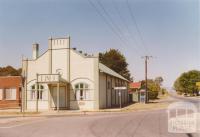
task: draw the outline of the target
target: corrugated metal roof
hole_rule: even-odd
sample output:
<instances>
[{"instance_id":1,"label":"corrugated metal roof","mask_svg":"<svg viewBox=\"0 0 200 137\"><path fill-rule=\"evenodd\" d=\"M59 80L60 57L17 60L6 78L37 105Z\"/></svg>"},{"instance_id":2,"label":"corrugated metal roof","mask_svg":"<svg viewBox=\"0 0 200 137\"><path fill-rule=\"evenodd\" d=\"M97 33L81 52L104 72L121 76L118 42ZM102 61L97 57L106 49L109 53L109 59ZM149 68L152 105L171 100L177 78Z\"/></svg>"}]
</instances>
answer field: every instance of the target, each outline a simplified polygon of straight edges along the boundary
<instances>
[{"instance_id":1,"label":"corrugated metal roof","mask_svg":"<svg viewBox=\"0 0 200 137\"><path fill-rule=\"evenodd\" d=\"M123 80L130 81L128 80L119 74L114 71L103 64L101 63L99 63L99 67L100 71L104 72L105 73L113 76Z\"/></svg>"}]
</instances>

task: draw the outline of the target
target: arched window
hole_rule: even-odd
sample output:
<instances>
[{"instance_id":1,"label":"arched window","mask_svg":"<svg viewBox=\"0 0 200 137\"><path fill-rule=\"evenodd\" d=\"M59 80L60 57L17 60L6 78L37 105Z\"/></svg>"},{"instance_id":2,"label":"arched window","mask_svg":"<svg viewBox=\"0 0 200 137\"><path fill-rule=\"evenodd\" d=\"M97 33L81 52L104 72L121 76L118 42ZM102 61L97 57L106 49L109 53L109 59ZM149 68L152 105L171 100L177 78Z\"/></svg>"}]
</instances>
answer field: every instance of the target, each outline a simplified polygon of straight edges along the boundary
<instances>
[{"instance_id":1,"label":"arched window","mask_svg":"<svg viewBox=\"0 0 200 137\"><path fill-rule=\"evenodd\" d=\"M89 100L90 99L89 86L88 84L84 83L79 83L75 85L75 100Z\"/></svg>"},{"instance_id":2,"label":"arched window","mask_svg":"<svg viewBox=\"0 0 200 137\"><path fill-rule=\"evenodd\" d=\"M36 85L32 85L31 88L31 90L30 99L33 100L37 99L38 96L38 99L43 100L44 98L44 86L42 85L37 85L37 88L38 92L36 92Z\"/></svg>"}]
</instances>

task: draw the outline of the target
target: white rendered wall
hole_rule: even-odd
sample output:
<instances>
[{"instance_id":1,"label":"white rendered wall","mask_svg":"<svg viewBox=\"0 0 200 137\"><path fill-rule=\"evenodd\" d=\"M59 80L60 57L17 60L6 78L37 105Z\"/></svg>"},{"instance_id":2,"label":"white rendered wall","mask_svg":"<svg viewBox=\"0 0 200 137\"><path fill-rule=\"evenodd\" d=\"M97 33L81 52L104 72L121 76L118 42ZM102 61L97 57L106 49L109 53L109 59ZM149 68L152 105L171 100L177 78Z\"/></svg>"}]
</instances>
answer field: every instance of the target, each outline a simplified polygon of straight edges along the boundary
<instances>
[{"instance_id":1,"label":"white rendered wall","mask_svg":"<svg viewBox=\"0 0 200 137\"><path fill-rule=\"evenodd\" d=\"M67 39L52 39L51 41L51 45L49 45L52 50L51 55L52 55L52 59L51 66L49 67L53 67L51 69L53 74L59 73L58 72L59 69L62 73L62 79L63 79L67 81L68 81L68 69L69 53L68 55L69 49L69 44L70 44L69 42L70 40L66 38Z\"/></svg>"},{"instance_id":2,"label":"white rendered wall","mask_svg":"<svg viewBox=\"0 0 200 137\"><path fill-rule=\"evenodd\" d=\"M94 85L94 58L89 58L85 57L79 53L76 52L78 51L71 50L70 53L70 79L71 83L70 94L70 109L90 110L94 109L94 105L95 101L94 95L96 91ZM78 101L74 99L75 92L74 87L74 86L79 83L85 83L89 85L90 98L91 99L83 101L85 100Z\"/></svg>"}]
</instances>

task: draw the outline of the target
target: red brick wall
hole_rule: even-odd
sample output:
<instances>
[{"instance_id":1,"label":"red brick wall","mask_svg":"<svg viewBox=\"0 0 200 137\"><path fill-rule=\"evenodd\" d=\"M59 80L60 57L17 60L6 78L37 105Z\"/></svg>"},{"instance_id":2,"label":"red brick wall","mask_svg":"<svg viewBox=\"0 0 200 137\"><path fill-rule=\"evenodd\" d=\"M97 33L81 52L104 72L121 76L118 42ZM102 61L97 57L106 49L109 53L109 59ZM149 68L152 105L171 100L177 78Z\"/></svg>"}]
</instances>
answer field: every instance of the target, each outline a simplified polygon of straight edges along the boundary
<instances>
[{"instance_id":1,"label":"red brick wall","mask_svg":"<svg viewBox=\"0 0 200 137\"><path fill-rule=\"evenodd\" d=\"M0 77L0 89L3 89L16 88L16 100L4 100L6 99L0 100L0 108L15 108L20 107L21 100L20 97L20 93L21 81L21 77L19 76L8 76L6 77Z\"/></svg>"}]
</instances>

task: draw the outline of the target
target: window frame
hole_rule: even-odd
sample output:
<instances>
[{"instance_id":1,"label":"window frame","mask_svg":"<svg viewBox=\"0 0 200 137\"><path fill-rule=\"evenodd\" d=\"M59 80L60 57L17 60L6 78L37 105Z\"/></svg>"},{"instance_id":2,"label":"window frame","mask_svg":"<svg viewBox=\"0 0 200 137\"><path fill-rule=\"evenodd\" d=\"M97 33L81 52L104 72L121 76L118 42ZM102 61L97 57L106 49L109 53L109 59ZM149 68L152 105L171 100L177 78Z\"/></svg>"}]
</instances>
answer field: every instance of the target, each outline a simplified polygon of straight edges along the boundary
<instances>
[{"instance_id":1,"label":"window frame","mask_svg":"<svg viewBox=\"0 0 200 137\"><path fill-rule=\"evenodd\" d=\"M89 92L89 84L88 84L84 82L78 82L80 83L76 83L74 86L74 88L75 92L74 97L76 101L83 101L90 100L89 98L88 100L89 96L87 99L86 92ZM78 96L76 95L79 94Z\"/></svg>"},{"instance_id":2,"label":"window frame","mask_svg":"<svg viewBox=\"0 0 200 137\"><path fill-rule=\"evenodd\" d=\"M45 100L44 95L45 94L44 91L45 90L44 85L38 84L37 87L37 91L36 88L36 84L35 84L31 86L30 95L30 100L38 100L36 99L43 101L41 100ZM34 95L34 99L33 96L33 91L35 92Z\"/></svg>"},{"instance_id":3,"label":"window frame","mask_svg":"<svg viewBox=\"0 0 200 137\"><path fill-rule=\"evenodd\" d=\"M8 101L17 100L17 88L16 87L4 88L4 91L3 91L4 93L3 93L3 99ZM10 98L7 98L7 95L6 92L8 92L9 91L11 93L11 97ZM12 93L13 94L13 90L15 90L15 94L14 94L15 95L14 98L12 98L13 97ZM7 90L9 90L7 91Z\"/></svg>"}]
</instances>

